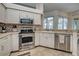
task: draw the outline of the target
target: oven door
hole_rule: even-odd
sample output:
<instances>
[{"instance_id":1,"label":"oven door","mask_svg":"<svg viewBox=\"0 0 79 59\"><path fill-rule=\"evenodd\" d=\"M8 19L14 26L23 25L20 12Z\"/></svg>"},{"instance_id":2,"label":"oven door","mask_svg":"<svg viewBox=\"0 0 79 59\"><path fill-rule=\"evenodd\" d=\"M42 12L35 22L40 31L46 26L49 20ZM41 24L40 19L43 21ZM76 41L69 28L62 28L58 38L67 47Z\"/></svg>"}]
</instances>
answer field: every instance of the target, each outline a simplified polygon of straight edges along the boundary
<instances>
[{"instance_id":1,"label":"oven door","mask_svg":"<svg viewBox=\"0 0 79 59\"><path fill-rule=\"evenodd\" d=\"M29 36L27 37L22 37L22 43L26 43L33 42L33 37Z\"/></svg>"},{"instance_id":2,"label":"oven door","mask_svg":"<svg viewBox=\"0 0 79 59\"><path fill-rule=\"evenodd\" d=\"M20 37L20 48L23 48L27 46L32 45L30 46L34 45L34 35L32 34L21 34Z\"/></svg>"}]
</instances>

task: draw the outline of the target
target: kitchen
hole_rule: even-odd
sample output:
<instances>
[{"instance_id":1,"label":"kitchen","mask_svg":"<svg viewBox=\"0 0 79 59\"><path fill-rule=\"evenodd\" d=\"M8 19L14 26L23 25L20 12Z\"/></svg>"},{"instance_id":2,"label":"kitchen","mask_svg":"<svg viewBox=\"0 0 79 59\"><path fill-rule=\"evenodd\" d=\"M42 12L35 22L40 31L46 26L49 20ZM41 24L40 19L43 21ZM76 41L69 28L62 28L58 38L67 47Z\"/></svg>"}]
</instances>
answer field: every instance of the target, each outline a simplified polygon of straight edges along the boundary
<instances>
[{"instance_id":1,"label":"kitchen","mask_svg":"<svg viewBox=\"0 0 79 59\"><path fill-rule=\"evenodd\" d=\"M63 4L65 3L61 4L62 3L58 4L56 3L55 5L54 3L48 4L44 4L40 3L36 4L28 3L30 4L26 3L0 3L0 56L13 56L11 55L18 56L22 56L26 55L27 56L31 56L35 55L36 56L41 55L39 56L45 55L49 55L49 56L51 55L53 56L54 54L60 56L58 55L62 55L66 56L65 55L69 56L69 55L73 56L77 56L78 54L78 42L77 44L78 38L78 34L79 36L78 32L79 20L78 16L79 14L78 7L79 3L78 5L73 3L71 4ZM40 51L41 50L43 49L47 49L47 50L43 52L44 51L41 51L41 54ZM52 52L50 55L49 51L50 50L51 50L50 52ZM71 6L75 6L71 8L70 8ZM66 6L69 5L69 7ZM54 53L58 52L57 53L57 54ZM60 10L61 9L63 10ZM66 11L63 11L64 10ZM53 50L55 51L52 51Z\"/></svg>"}]
</instances>

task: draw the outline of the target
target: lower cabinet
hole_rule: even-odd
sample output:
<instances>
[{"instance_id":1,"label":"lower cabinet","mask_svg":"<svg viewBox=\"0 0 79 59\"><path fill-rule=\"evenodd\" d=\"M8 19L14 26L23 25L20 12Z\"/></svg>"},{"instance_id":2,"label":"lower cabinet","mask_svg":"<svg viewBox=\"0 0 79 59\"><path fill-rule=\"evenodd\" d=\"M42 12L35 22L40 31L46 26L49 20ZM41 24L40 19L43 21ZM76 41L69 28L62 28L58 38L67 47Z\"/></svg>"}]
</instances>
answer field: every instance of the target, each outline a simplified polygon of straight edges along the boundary
<instances>
[{"instance_id":1,"label":"lower cabinet","mask_svg":"<svg viewBox=\"0 0 79 59\"><path fill-rule=\"evenodd\" d=\"M54 48L54 34L53 33L49 33L48 36L48 42L47 40L48 44L47 47Z\"/></svg>"},{"instance_id":2,"label":"lower cabinet","mask_svg":"<svg viewBox=\"0 0 79 59\"><path fill-rule=\"evenodd\" d=\"M14 51L19 50L19 38L18 33L12 33L8 35L1 38L0 39L0 56L9 56L11 51Z\"/></svg>"},{"instance_id":3,"label":"lower cabinet","mask_svg":"<svg viewBox=\"0 0 79 59\"><path fill-rule=\"evenodd\" d=\"M11 50L11 44L9 43L11 43L10 39L11 41L10 37L12 36L9 35L7 36L6 36L0 39L0 56L8 56L10 54Z\"/></svg>"},{"instance_id":4,"label":"lower cabinet","mask_svg":"<svg viewBox=\"0 0 79 59\"><path fill-rule=\"evenodd\" d=\"M19 34L13 33L12 36L12 51L16 51L19 50Z\"/></svg>"},{"instance_id":5,"label":"lower cabinet","mask_svg":"<svg viewBox=\"0 0 79 59\"><path fill-rule=\"evenodd\" d=\"M35 46L41 45L42 46L53 48L54 48L54 34L53 33L43 32L45 33L41 32L36 32L35 39ZM37 44L37 42L38 42L38 43Z\"/></svg>"},{"instance_id":6,"label":"lower cabinet","mask_svg":"<svg viewBox=\"0 0 79 59\"><path fill-rule=\"evenodd\" d=\"M38 34L39 33L35 33L35 46L41 45L40 44L40 36L39 38L40 33Z\"/></svg>"}]
</instances>

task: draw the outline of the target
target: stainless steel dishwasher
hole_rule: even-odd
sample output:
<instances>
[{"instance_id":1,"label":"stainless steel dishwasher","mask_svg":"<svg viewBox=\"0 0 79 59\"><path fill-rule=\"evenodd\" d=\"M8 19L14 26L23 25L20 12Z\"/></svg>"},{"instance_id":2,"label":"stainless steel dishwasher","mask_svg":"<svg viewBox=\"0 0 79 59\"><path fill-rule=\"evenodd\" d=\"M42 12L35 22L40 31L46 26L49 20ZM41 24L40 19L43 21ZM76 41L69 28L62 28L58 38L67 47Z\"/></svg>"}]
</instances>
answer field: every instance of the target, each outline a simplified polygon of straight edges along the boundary
<instances>
[{"instance_id":1,"label":"stainless steel dishwasher","mask_svg":"<svg viewBox=\"0 0 79 59\"><path fill-rule=\"evenodd\" d=\"M61 50L65 51L70 52L70 38L71 40L70 36L72 35L68 34L56 33L55 34L55 49ZM59 35L64 35L64 39L63 43L60 43L60 40ZM61 39L62 39L62 38L61 37Z\"/></svg>"}]
</instances>

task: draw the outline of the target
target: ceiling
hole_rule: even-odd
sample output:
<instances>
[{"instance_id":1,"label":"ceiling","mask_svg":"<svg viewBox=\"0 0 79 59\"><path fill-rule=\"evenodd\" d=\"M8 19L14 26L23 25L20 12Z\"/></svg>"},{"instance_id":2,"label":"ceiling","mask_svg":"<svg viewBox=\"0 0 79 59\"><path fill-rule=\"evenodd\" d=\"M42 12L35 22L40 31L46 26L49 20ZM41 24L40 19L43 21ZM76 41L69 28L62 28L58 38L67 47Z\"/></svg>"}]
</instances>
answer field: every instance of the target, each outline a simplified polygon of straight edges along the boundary
<instances>
[{"instance_id":1,"label":"ceiling","mask_svg":"<svg viewBox=\"0 0 79 59\"><path fill-rule=\"evenodd\" d=\"M34 8L36 8L36 3L14 3L16 4L29 7Z\"/></svg>"},{"instance_id":2,"label":"ceiling","mask_svg":"<svg viewBox=\"0 0 79 59\"><path fill-rule=\"evenodd\" d=\"M44 12L47 12L57 10L67 12L74 12L79 10L79 3L44 3ZM27 6L33 8L37 7L36 6L36 3L16 3L23 6Z\"/></svg>"}]
</instances>

